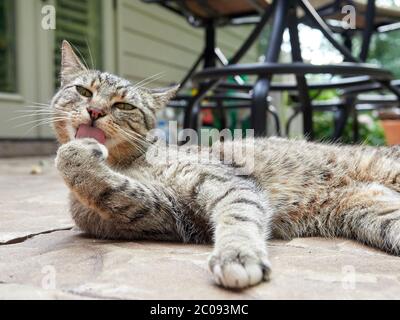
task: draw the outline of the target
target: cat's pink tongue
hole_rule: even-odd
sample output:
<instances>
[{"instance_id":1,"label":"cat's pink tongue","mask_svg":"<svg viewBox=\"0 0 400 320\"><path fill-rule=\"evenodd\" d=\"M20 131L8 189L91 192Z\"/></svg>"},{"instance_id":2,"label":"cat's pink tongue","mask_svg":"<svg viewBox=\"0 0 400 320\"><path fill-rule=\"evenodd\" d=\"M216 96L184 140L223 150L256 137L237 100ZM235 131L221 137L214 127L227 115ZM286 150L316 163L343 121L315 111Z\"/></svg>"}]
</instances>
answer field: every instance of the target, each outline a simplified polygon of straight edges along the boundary
<instances>
[{"instance_id":1,"label":"cat's pink tongue","mask_svg":"<svg viewBox=\"0 0 400 320\"><path fill-rule=\"evenodd\" d=\"M83 124L79 126L79 127L76 134L76 138L92 138L96 139L99 143L104 144L105 144L106 138L104 132L98 128Z\"/></svg>"}]
</instances>

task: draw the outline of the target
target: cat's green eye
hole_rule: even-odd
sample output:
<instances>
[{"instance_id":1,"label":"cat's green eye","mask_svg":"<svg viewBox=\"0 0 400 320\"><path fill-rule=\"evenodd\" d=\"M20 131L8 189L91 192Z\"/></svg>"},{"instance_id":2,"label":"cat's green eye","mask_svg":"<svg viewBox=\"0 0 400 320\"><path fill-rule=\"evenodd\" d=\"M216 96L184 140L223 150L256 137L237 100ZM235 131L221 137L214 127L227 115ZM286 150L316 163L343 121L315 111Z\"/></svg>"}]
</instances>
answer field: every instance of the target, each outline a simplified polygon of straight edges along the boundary
<instances>
[{"instance_id":1,"label":"cat's green eye","mask_svg":"<svg viewBox=\"0 0 400 320\"><path fill-rule=\"evenodd\" d=\"M85 97L89 98L93 96L93 93L89 90L81 86L77 85L76 88L76 89L78 92L80 94Z\"/></svg>"},{"instance_id":2,"label":"cat's green eye","mask_svg":"<svg viewBox=\"0 0 400 320\"><path fill-rule=\"evenodd\" d=\"M128 103L116 103L112 106L119 109L121 110L128 111L130 111L136 109L136 107Z\"/></svg>"}]
</instances>

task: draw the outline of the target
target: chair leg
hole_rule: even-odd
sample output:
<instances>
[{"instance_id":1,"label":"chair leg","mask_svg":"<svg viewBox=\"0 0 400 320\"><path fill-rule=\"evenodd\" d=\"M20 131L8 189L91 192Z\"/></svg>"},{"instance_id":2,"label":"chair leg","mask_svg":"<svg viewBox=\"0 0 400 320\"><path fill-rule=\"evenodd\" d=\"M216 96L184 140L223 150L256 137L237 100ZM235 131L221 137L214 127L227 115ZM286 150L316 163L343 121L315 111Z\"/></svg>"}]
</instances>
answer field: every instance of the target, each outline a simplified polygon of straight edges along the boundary
<instances>
[{"instance_id":1,"label":"chair leg","mask_svg":"<svg viewBox=\"0 0 400 320\"><path fill-rule=\"evenodd\" d=\"M334 132L332 138L331 136L332 141L339 141L343 134L347 121L349 113L347 108L345 107L346 108L341 108L335 111L334 114Z\"/></svg>"},{"instance_id":2,"label":"chair leg","mask_svg":"<svg viewBox=\"0 0 400 320\"><path fill-rule=\"evenodd\" d=\"M354 108L354 102L355 102L354 98L350 97L348 97L347 99L346 97L346 102L344 107L338 110L339 111L335 113L335 127L334 132L332 138L333 141L338 141L342 137L347 123L350 115L352 111Z\"/></svg>"},{"instance_id":3,"label":"chair leg","mask_svg":"<svg viewBox=\"0 0 400 320\"><path fill-rule=\"evenodd\" d=\"M273 118L275 124L275 128L277 136L280 137L282 134L281 129L279 116L275 109L272 109L271 107L269 108L268 108L267 112L271 114Z\"/></svg>"},{"instance_id":4,"label":"chair leg","mask_svg":"<svg viewBox=\"0 0 400 320\"><path fill-rule=\"evenodd\" d=\"M253 104L251 112L251 122L254 129L255 136L264 136L267 132L267 115L268 103L267 98L269 93L271 77L260 77L255 84L253 91ZM275 14L267 49L265 55L265 62L277 62L279 58L280 49L282 42L283 35L286 25L286 21L290 0L275 0L274 2Z\"/></svg>"},{"instance_id":5,"label":"chair leg","mask_svg":"<svg viewBox=\"0 0 400 320\"><path fill-rule=\"evenodd\" d=\"M267 99L269 91L270 85L270 80L266 78L260 78L256 83L253 89L253 101L251 113L251 121L255 136L265 136L267 132L267 115L268 103Z\"/></svg>"},{"instance_id":6,"label":"chair leg","mask_svg":"<svg viewBox=\"0 0 400 320\"><path fill-rule=\"evenodd\" d=\"M220 119L220 128L218 129L222 130L226 128L227 128L226 114L226 110L224 108L223 102L220 100L218 100L217 103L217 108L216 112L218 116Z\"/></svg>"},{"instance_id":7,"label":"chair leg","mask_svg":"<svg viewBox=\"0 0 400 320\"><path fill-rule=\"evenodd\" d=\"M285 131L285 135L288 139L290 136L290 130L292 122L297 116L301 111L300 108L295 108L294 112L293 113L288 119L286 123Z\"/></svg>"},{"instance_id":8,"label":"chair leg","mask_svg":"<svg viewBox=\"0 0 400 320\"><path fill-rule=\"evenodd\" d=\"M352 117L353 123L352 121L353 139L353 143L356 144L360 142L359 130L358 113L358 112L355 106L352 109Z\"/></svg>"},{"instance_id":9,"label":"chair leg","mask_svg":"<svg viewBox=\"0 0 400 320\"><path fill-rule=\"evenodd\" d=\"M307 83L305 76L296 76L296 79L301 109L303 116L303 132L306 139L313 140L314 136L313 127L313 112L312 103L309 95L309 91ZM300 45L299 39L298 28L298 21L296 13L296 7L294 6L290 9L289 16L289 23L288 23L290 38L292 57L292 62L303 62Z\"/></svg>"}]
</instances>

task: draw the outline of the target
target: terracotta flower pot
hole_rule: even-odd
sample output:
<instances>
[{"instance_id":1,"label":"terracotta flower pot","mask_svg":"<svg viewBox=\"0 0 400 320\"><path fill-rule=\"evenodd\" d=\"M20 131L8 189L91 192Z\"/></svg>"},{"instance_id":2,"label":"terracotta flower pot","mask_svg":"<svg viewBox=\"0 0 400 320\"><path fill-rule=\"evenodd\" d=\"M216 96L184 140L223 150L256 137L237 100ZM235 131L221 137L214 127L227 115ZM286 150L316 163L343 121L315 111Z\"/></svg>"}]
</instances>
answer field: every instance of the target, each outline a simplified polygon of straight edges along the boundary
<instances>
[{"instance_id":1,"label":"terracotta flower pot","mask_svg":"<svg viewBox=\"0 0 400 320\"><path fill-rule=\"evenodd\" d=\"M386 141L388 145L396 145L400 144L400 119L392 120L387 119L389 120L381 120L381 123L384 130Z\"/></svg>"}]
</instances>

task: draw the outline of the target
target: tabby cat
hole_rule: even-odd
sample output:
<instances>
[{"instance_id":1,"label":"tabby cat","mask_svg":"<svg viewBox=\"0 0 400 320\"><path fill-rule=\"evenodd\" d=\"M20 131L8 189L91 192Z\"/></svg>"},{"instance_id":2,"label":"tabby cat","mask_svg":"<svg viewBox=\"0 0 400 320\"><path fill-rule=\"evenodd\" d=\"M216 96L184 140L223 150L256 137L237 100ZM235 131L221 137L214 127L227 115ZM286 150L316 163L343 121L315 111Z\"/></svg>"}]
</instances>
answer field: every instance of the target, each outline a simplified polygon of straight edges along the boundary
<instances>
[{"instance_id":1,"label":"tabby cat","mask_svg":"<svg viewBox=\"0 0 400 320\"><path fill-rule=\"evenodd\" d=\"M216 144L209 148L179 147L164 147L174 149L177 161L154 161L148 156L159 144L148 138L148 133L155 127L156 119L155 115L177 91L177 87L164 90L150 90L110 74L87 69L73 51L68 42L64 41L62 47L61 87L52 100L53 122L57 137L61 145L56 156L56 166L70 191L70 209L74 220L79 228L96 237L108 239L146 239L176 241L187 243L214 243L214 249L209 260L209 266L217 284L227 288L245 288L269 279L270 271L266 242L271 237L287 239L308 236L341 237L351 238L394 254L400 254L400 150L396 148L375 148L363 146L340 146L273 138L250 139L239 144L234 141ZM210 154L219 156L219 161L209 164L196 160ZM246 167L253 166L247 175L238 174L237 169ZM238 152L252 144L255 150L251 153ZM228 156L233 160L227 164L222 160Z\"/></svg>"}]
</instances>

